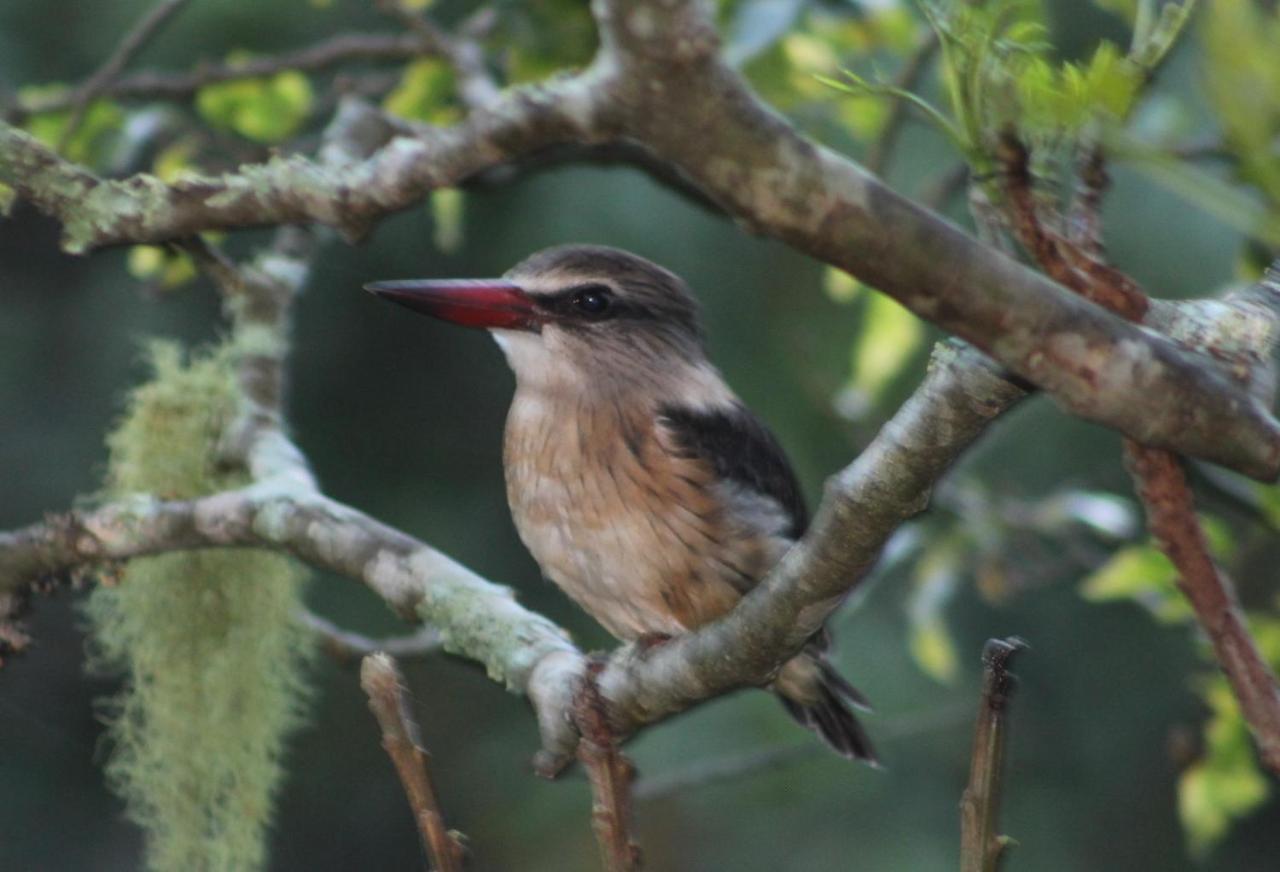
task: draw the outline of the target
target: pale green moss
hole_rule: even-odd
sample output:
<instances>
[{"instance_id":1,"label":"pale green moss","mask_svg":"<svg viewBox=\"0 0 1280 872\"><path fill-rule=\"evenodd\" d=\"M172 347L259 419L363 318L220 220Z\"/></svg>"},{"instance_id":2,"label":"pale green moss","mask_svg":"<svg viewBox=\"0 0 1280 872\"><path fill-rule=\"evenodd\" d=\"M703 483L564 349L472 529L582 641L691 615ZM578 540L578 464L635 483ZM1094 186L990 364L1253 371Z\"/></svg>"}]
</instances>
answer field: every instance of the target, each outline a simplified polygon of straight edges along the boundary
<instances>
[{"instance_id":1,"label":"pale green moss","mask_svg":"<svg viewBox=\"0 0 1280 872\"><path fill-rule=\"evenodd\" d=\"M125 798L130 816L146 830L148 866L157 870L250 870L264 866L266 833L281 776L285 737L299 722L305 696L306 637L292 617L301 604L302 571L287 558L262 551L228 549L131 560L119 586L96 589L88 601L94 666L124 673L127 689L109 702L110 730L115 747L106 768L112 786ZM160 343L151 352L154 380L133 391L122 423L109 438L110 464L106 490L111 497L142 491L170 498L186 498L242 484L244 478L218 469L215 458L217 437L235 408L234 377L226 350L183 361L178 347Z\"/></svg>"}]
</instances>

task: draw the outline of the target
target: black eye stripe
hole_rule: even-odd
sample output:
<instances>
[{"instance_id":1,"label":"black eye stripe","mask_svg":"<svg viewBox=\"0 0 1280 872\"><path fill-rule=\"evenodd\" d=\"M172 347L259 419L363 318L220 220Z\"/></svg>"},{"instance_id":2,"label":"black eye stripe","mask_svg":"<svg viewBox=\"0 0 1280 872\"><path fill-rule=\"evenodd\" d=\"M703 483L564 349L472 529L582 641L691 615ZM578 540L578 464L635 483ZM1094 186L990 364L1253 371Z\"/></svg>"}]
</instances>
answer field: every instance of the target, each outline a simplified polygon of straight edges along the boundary
<instances>
[{"instance_id":1,"label":"black eye stripe","mask_svg":"<svg viewBox=\"0 0 1280 872\"><path fill-rule=\"evenodd\" d=\"M621 295L611 286L598 282L585 282L550 293L535 295L535 305L564 319L566 325L576 322L594 322L619 320L650 321L658 318L657 313L648 306Z\"/></svg>"},{"instance_id":2,"label":"black eye stripe","mask_svg":"<svg viewBox=\"0 0 1280 872\"><path fill-rule=\"evenodd\" d=\"M608 311L611 305L610 296L595 286L583 289L577 290L571 298L572 305L579 311L585 314L595 316L601 315Z\"/></svg>"},{"instance_id":3,"label":"black eye stripe","mask_svg":"<svg viewBox=\"0 0 1280 872\"><path fill-rule=\"evenodd\" d=\"M625 307L620 305L612 288L601 283L583 283L542 297L536 304L540 307L569 318L598 320L618 314Z\"/></svg>"}]
</instances>

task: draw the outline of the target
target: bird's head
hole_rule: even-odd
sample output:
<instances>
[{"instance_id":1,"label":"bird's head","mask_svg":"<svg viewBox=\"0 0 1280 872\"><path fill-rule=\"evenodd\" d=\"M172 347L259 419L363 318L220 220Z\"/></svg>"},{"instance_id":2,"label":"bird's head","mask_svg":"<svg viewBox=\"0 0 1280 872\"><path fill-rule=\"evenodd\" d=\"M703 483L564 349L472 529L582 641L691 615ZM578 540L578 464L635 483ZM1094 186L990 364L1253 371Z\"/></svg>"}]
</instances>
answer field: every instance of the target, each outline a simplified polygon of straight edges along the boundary
<instances>
[{"instance_id":1,"label":"bird's head","mask_svg":"<svg viewBox=\"0 0 1280 872\"><path fill-rule=\"evenodd\" d=\"M640 257L618 249L599 246L571 245L542 250L523 261L498 280L412 280L377 282L364 286L372 293L447 322L490 330L501 346L521 384L564 382L584 384L601 376L629 381L664 363L699 364L705 359L697 304L680 277Z\"/></svg>"}]
</instances>

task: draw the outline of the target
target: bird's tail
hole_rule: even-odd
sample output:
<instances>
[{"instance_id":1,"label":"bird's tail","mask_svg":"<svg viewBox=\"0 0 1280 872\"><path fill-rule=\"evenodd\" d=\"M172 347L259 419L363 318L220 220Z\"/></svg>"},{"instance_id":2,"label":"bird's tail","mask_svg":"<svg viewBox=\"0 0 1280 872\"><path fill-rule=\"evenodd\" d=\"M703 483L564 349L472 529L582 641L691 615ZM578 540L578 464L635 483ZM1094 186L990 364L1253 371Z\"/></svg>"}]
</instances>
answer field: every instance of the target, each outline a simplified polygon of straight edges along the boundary
<instances>
[{"instance_id":1,"label":"bird's tail","mask_svg":"<svg viewBox=\"0 0 1280 872\"><path fill-rule=\"evenodd\" d=\"M846 758L860 760L878 768L879 760L864 729L855 716L851 707L869 711L870 707L865 697L834 669L818 650L807 650L784 665L772 686L787 712L798 722L815 733L837 753Z\"/></svg>"}]
</instances>

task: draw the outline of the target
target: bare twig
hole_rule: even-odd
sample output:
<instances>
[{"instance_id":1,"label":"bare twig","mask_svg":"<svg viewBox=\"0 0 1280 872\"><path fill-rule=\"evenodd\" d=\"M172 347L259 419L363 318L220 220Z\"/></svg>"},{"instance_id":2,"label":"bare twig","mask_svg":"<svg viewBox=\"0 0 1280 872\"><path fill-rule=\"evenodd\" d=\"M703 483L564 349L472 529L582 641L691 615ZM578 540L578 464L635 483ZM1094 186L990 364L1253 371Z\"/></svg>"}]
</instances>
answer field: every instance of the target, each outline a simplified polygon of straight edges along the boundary
<instances>
[{"instance_id":1,"label":"bare twig","mask_svg":"<svg viewBox=\"0 0 1280 872\"><path fill-rule=\"evenodd\" d=\"M592 790L592 823L606 869L610 872L634 872L640 868L640 852L631 835L631 788L635 773L633 765L621 752L606 710L606 703L599 690L596 679L604 664L592 662L580 686L574 709L574 721L581 735L576 754L587 774Z\"/></svg>"},{"instance_id":2,"label":"bare twig","mask_svg":"<svg viewBox=\"0 0 1280 872\"><path fill-rule=\"evenodd\" d=\"M374 0L374 5L380 12L397 20L418 36L435 54L446 59L453 68L457 77L459 94L465 104L473 108L487 104L496 97L500 89L485 66L483 51L477 42L462 35L452 35L443 31L427 18L406 6L399 0ZM466 33L465 24L462 33Z\"/></svg>"},{"instance_id":3,"label":"bare twig","mask_svg":"<svg viewBox=\"0 0 1280 872\"><path fill-rule=\"evenodd\" d=\"M890 103L889 113L878 136L869 149L865 158L864 165L869 172L882 177L886 174L889 161L908 117L909 107L908 101L894 98ZM914 90L926 68L936 53L940 45L937 33L931 28L915 48L891 85L898 90L910 91Z\"/></svg>"},{"instance_id":4,"label":"bare twig","mask_svg":"<svg viewBox=\"0 0 1280 872\"><path fill-rule=\"evenodd\" d=\"M634 800L647 802L711 785L756 774L828 754L823 744L810 741L804 743L753 749L689 763L671 771L645 777L637 781L633 793ZM877 744L953 727L971 716L971 705L951 706L894 717L877 719Z\"/></svg>"},{"instance_id":5,"label":"bare twig","mask_svg":"<svg viewBox=\"0 0 1280 872\"><path fill-rule=\"evenodd\" d=\"M1078 164L1079 183L1067 220L1068 240L1092 259L1101 260L1104 256L1101 225L1101 211L1103 200L1110 182L1105 163L1105 156L1100 144L1092 143L1083 149Z\"/></svg>"},{"instance_id":6,"label":"bare twig","mask_svg":"<svg viewBox=\"0 0 1280 872\"><path fill-rule=\"evenodd\" d=\"M1050 277L1084 297L1131 321L1141 322L1150 306L1147 297L1132 279L1099 260L1094 255L1050 230L1041 220L1035 202L1028 150L1011 129L1001 133L997 157L1009 202L1010 223L1019 240L1031 256ZM1088 226L1084 232L1096 239L1099 229L1090 223L1096 222L1105 179L1104 169L1099 153L1090 168L1093 179L1087 204L1092 213L1084 222Z\"/></svg>"},{"instance_id":7,"label":"bare twig","mask_svg":"<svg viewBox=\"0 0 1280 872\"><path fill-rule=\"evenodd\" d=\"M72 112L55 150L63 152L81 125L88 107L104 88L112 82L128 64L181 8L186 4L189 0L164 0L150 10L122 40L108 59L83 85L76 89L73 97Z\"/></svg>"},{"instance_id":8,"label":"bare twig","mask_svg":"<svg viewBox=\"0 0 1280 872\"><path fill-rule=\"evenodd\" d=\"M1243 617L1231 582L1213 561L1180 457L1171 451L1127 437L1124 441L1125 460L1147 515L1149 529L1178 572L1179 586L1194 609L1199 625L1209 638L1259 748L1261 760L1272 771L1280 774L1280 688L1275 674L1262 657ZM1102 250L1098 212L1105 189L1105 167L1102 153L1095 150L1084 167L1087 204L1079 241L1093 250L1088 252L1070 239L1051 237L1040 228L1029 193L1028 153L1013 133L1002 135L1000 161L1004 165L1013 223L1025 245L1045 271L1071 289L1134 322L1143 323L1152 307L1148 298L1127 275L1099 260ZM1279 292L1274 271L1270 271L1255 289L1260 299L1273 301ZM1247 384L1256 373L1246 364L1238 377Z\"/></svg>"},{"instance_id":9,"label":"bare twig","mask_svg":"<svg viewBox=\"0 0 1280 872\"><path fill-rule=\"evenodd\" d=\"M350 663L374 653L381 652L398 659L422 657L440 651L442 646L440 634L435 628L424 626L410 635L382 638L371 638L342 628L325 618L309 611L303 611L297 617L298 621L318 636L326 653L341 663Z\"/></svg>"},{"instance_id":10,"label":"bare twig","mask_svg":"<svg viewBox=\"0 0 1280 872\"><path fill-rule=\"evenodd\" d=\"M289 69L307 73L321 72L354 61L396 61L434 54L435 50L415 34L343 34L298 50L277 55L252 58L236 63L202 63L187 72L145 71L117 78L98 89L98 96L122 100L159 99L186 100L206 86L231 81L272 76ZM4 116L9 123L18 123L32 115L63 110L74 106L76 91L19 102L9 107Z\"/></svg>"},{"instance_id":11,"label":"bare twig","mask_svg":"<svg viewBox=\"0 0 1280 872\"><path fill-rule=\"evenodd\" d=\"M1146 447L1125 440L1126 462L1145 508L1151 533L1179 572L1179 587L1192 607L1235 694L1245 718L1257 742L1263 763L1272 771L1280 774L1280 696L1276 676L1262 657L1251 634L1230 581L1212 559L1204 532L1195 512L1192 495L1179 458L1166 451Z\"/></svg>"},{"instance_id":12,"label":"bare twig","mask_svg":"<svg viewBox=\"0 0 1280 872\"><path fill-rule=\"evenodd\" d=\"M447 829L428 767L430 756L421 744L418 728L411 715L407 704L403 679L393 659L383 652L364 657L361 669L361 686L369 699L369 705L382 730L382 745L392 760L404 788L433 868L441 872L461 872L466 852L458 833Z\"/></svg>"},{"instance_id":13,"label":"bare twig","mask_svg":"<svg viewBox=\"0 0 1280 872\"><path fill-rule=\"evenodd\" d=\"M1027 645L1017 637L988 640L983 650L984 680L973 745L969 781L961 799L961 872L996 872L1009 840L997 832L1007 731L1007 708L1015 685L1014 678L1008 671L1012 658Z\"/></svg>"}]
</instances>

